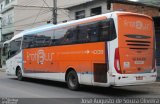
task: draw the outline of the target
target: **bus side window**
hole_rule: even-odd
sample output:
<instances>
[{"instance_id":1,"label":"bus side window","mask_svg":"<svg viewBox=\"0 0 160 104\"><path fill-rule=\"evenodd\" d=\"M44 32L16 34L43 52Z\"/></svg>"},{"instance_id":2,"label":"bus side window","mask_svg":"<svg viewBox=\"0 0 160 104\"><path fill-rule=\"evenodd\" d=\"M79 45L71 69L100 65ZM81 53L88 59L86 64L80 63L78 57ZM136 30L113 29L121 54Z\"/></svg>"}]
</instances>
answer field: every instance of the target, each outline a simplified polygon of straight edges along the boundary
<instances>
[{"instance_id":1,"label":"bus side window","mask_svg":"<svg viewBox=\"0 0 160 104\"><path fill-rule=\"evenodd\" d=\"M73 44L77 43L77 32L75 27L71 27L71 29L70 27L66 33L64 40L64 44Z\"/></svg>"},{"instance_id":2,"label":"bus side window","mask_svg":"<svg viewBox=\"0 0 160 104\"><path fill-rule=\"evenodd\" d=\"M40 36L36 36L35 43L35 47L43 47L45 45L44 40L45 40L45 36L41 35Z\"/></svg>"},{"instance_id":3,"label":"bus side window","mask_svg":"<svg viewBox=\"0 0 160 104\"><path fill-rule=\"evenodd\" d=\"M34 48L35 46L35 39L36 39L35 35L25 35L23 39L22 47L23 49L28 48Z\"/></svg>"},{"instance_id":4,"label":"bus side window","mask_svg":"<svg viewBox=\"0 0 160 104\"><path fill-rule=\"evenodd\" d=\"M81 25L79 26L78 35L78 43L86 43L90 41L88 31L88 25Z\"/></svg>"},{"instance_id":5,"label":"bus side window","mask_svg":"<svg viewBox=\"0 0 160 104\"><path fill-rule=\"evenodd\" d=\"M73 31L74 31L72 28L72 27L68 28L64 28L55 30L54 39L54 45L60 45L73 44L76 40L75 39L75 35Z\"/></svg>"},{"instance_id":6,"label":"bus side window","mask_svg":"<svg viewBox=\"0 0 160 104\"><path fill-rule=\"evenodd\" d=\"M44 44L43 45L44 47L49 46L50 46L51 42L51 38L49 37L45 37L43 41Z\"/></svg>"},{"instance_id":7,"label":"bus side window","mask_svg":"<svg viewBox=\"0 0 160 104\"><path fill-rule=\"evenodd\" d=\"M22 38L18 38L10 42L10 46L9 50L10 48L9 53L9 57L11 57L15 55L20 51L21 43Z\"/></svg>"},{"instance_id":8,"label":"bus side window","mask_svg":"<svg viewBox=\"0 0 160 104\"><path fill-rule=\"evenodd\" d=\"M38 33L36 36L36 47L44 47L52 45L51 44L52 39L51 41L51 39L53 35L54 31L52 30L48 31L46 31Z\"/></svg>"},{"instance_id":9,"label":"bus side window","mask_svg":"<svg viewBox=\"0 0 160 104\"><path fill-rule=\"evenodd\" d=\"M111 17L110 22L111 29L110 27L110 32L111 36L110 34L110 40L114 40L117 36L115 26L114 21Z\"/></svg>"},{"instance_id":10,"label":"bus side window","mask_svg":"<svg viewBox=\"0 0 160 104\"><path fill-rule=\"evenodd\" d=\"M100 37L100 41L109 41L110 35L109 37L110 31L110 23L107 21L100 21L99 24Z\"/></svg>"},{"instance_id":11,"label":"bus side window","mask_svg":"<svg viewBox=\"0 0 160 104\"><path fill-rule=\"evenodd\" d=\"M64 28L60 29L56 29L54 34L54 38L55 42L54 40L54 45L62 45L64 42L63 41L66 31L66 29L62 29Z\"/></svg>"},{"instance_id":12,"label":"bus side window","mask_svg":"<svg viewBox=\"0 0 160 104\"><path fill-rule=\"evenodd\" d=\"M100 20L99 25L98 28L99 26L100 36L100 41L110 41L116 38L116 35L114 23L113 19L107 19L109 20L101 21Z\"/></svg>"},{"instance_id":13,"label":"bus side window","mask_svg":"<svg viewBox=\"0 0 160 104\"><path fill-rule=\"evenodd\" d=\"M95 42L99 41L99 36L98 38L99 33L97 23L96 22L91 24L88 26L88 31L89 37L91 42Z\"/></svg>"}]
</instances>

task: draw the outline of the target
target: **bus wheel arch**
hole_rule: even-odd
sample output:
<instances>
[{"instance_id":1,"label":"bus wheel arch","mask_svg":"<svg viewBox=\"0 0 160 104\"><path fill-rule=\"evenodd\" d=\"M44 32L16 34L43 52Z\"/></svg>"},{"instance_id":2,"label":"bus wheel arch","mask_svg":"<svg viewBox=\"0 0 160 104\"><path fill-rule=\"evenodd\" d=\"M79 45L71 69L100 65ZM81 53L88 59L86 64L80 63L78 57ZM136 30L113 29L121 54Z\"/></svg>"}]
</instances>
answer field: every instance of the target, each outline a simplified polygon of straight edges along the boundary
<instances>
[{"instance_id":1,"label":"bus wheel arch","mask_svg":"<svg viewBox=\"0 0 160 104\"><path fill-rule=\"evenodd\" d=\"M17 66L16 69L16 75L18 79L18 80L22 81L23 79L22 71L20 66Z\"/></svg>"},{"instance_id":2,"label":"bus wheel arch","mask_svg":"<svg viewBox=\"0 0 160 104\"><path fill-rule=\"evenodd\" d=\"M79 86L80 86L77 73L74 68L68 68L65 75L65 80L67 84L69 89L74 90L78 90Z\"/></svg>"}]
</instances>

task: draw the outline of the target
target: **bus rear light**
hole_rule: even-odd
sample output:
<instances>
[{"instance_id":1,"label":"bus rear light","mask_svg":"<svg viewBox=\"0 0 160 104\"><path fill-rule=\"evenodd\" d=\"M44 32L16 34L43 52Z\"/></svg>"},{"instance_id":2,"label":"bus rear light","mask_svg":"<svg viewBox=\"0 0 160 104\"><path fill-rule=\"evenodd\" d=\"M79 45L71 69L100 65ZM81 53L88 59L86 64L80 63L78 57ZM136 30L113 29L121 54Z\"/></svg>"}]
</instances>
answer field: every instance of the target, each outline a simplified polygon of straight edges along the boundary
<instances>
[{"instance_id":1,"label":"bus rear light","mask_svg":"<svg viewBox=\"0 0 160 104\"><path fill-rule=\"evenodd\" d=\"M114 65L115 68L118 73L121 73L120 67L120 63L119 50L120 49L116 48L115 52Z\"/></svg>"}]
</instances>

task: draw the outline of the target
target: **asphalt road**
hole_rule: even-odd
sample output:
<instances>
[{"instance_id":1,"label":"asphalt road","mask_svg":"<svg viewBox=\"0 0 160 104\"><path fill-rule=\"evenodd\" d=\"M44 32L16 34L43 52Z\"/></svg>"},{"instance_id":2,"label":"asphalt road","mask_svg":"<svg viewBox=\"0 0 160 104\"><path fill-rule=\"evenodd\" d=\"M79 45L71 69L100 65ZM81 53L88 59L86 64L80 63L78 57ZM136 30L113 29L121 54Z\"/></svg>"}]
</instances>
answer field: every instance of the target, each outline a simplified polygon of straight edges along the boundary
<instances>
[{"instance_id":1,"label":"asphalt road","mask_svg":"<svg viewBox=\"0 0 160 104\"><path fill-rule=\"evenodd\" d=\"M56 102L53 104L69 104L82 103L82 98L91 98L90 100L93 98L120 98L124 97L131 98L156 98L160 98L160 82L156 82L152 84L146 85L134 86L130 86L111 88L94 87L88 86L82 86L80 90L81 91L72 91L68 89L66 84L64 83L52 81L42 80L33 79L29 79L29 78L24 81L19 81L14 77L6 76L5 73L0 71L0 98L6 98L2 100L6 101L5 99L8 98L20 98L22 99L18 102L23 102L23 104L29 104L27 103L24 102L31 102L30 104L32 104L34 101L34 104L38 101L37 104L46 103L44 104L49 104L49 102ZM25 99L27 98L36 98L34 99ZM18 104L22 104L22 103L18 103ZM47 101L48 103L44 102ZM50 98L52 99L47 99ZM74 98L74 102L73 100Z\"/></svg>"}]
</instances>

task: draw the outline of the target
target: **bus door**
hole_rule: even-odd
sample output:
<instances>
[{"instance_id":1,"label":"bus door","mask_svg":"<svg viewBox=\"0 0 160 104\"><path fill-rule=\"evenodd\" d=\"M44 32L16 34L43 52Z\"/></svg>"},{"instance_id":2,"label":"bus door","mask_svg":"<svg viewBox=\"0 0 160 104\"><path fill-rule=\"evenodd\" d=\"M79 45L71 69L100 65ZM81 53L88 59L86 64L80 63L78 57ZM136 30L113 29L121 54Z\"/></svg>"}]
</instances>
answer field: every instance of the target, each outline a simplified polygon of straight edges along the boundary
<instances>
[{"instance_id":1,"label":"bus door","mask_svg":"<svg viewBox=\"0 0 160 104\"><path fill-rule=\"evenodd\" d=\"M14 40L13 40L9 43L8 58L6 62L7 72L8 70L10 74L15 74L16 68L17 66L22 64L22 60L21 47L21 42L22 38L18 38Z\"/></svg>"}]
</instances>

